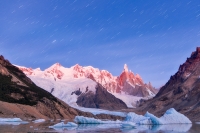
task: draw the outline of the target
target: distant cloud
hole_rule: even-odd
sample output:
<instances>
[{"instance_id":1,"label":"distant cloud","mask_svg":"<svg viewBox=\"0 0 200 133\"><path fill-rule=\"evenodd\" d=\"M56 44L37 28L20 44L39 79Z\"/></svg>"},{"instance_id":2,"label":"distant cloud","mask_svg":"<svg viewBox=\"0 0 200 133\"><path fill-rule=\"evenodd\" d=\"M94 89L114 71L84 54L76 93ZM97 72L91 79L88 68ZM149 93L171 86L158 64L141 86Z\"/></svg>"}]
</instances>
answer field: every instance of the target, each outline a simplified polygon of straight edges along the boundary
<instances>
[{"instance_id":1,"label":"distant cloud","mask_svg":"<svg viewBox=\"0 0 200 133\"><path fill-rule=\"evenodd\" d=\"M55 43L56 41L57 40L53 40L52 43Z\"/></svg>"}]
</instances>

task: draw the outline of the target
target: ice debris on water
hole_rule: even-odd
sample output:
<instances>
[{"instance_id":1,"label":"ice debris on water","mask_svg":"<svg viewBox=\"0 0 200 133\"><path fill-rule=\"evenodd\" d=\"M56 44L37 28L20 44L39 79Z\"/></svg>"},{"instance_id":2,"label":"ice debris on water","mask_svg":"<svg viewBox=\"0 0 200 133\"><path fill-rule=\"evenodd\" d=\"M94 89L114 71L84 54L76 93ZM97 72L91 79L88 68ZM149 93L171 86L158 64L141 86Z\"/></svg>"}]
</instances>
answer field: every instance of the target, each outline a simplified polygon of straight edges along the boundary
<instances>
[{"instance_id":1,"label":"ice debris on water","mask_svg":"<svg viewBox=\"0 0 200 133\"><path fill-rule=\"evenodd\" d=\"M38 119L33 121L35 123L40 123L45 121L45 119Z\"/></svg>"}]
</instances>

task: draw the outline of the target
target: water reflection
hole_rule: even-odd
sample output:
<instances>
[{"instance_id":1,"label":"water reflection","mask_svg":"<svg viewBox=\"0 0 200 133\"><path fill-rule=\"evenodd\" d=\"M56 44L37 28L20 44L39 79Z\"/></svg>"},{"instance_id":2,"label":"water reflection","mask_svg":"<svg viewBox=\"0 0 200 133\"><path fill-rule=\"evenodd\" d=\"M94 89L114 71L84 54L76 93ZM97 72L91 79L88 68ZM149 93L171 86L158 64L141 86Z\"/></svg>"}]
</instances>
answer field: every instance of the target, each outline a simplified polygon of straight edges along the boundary
<instances>
[{"instance_id":1,"label":"water reflection","mask_svg":"<svg viewBox=\"0 0 200 133\"><path fill-rule=\"evenodd\" d=\"M187 132L191 129L192 125L193 124L172 124L168 125L140 125L136 126L136 129L121 129L121 130L126 132L130 132L134 131L135 132L144 131L148 132L149 131L157 132L161 131L166 132Z\"/></svg>"},{"instance_id":2,"label":"water reflection","mask_svg":"<svg viewBox=\"0 0 200 133\"><path fill-rule=\"evenodd\" d=\"M37 123L37 124L30 121L28 122L30 123L24 123L12 122L8 124L9 123L0 123L0 132L11 132L9 133L16 132L62 132L73 133L82 132L86 133L90 132L94 133L97 132L108 133L106 132L127 133L148 132L148 133L153 132L164 132L168 133L175 132L189 132L191 133L196 132L200 132L200 127L198 124L194 123L193 125L191 124L181 124L161 125L138 125L134 128L122 128L120 124L81 124L77 126L79 127L70 127L58 128L50 129L49 126L51 126L59 122L60 121L46 121L42 123Z\"/></svg>"},{"instance_id":3,"label":"water reflection","mask_svg":"<svg viewBox=\"0 0 200 133\"><path fill-rule=\"evenodd\" d=\"M117 128L121 130L121 132L137 132L142 131L146 132L150 131L155 132L161 131L170 132L188 132L192 126L192 124L180 124L164 125L138 125L134 128L121 128L121 125L119 124L81 124L77 127L72 127L58 128L54 128L54 130L61 131L68 130L85 131L91 131L91 130L95 131L99 130L110 129Z\"/></svg>"}]
</instances>

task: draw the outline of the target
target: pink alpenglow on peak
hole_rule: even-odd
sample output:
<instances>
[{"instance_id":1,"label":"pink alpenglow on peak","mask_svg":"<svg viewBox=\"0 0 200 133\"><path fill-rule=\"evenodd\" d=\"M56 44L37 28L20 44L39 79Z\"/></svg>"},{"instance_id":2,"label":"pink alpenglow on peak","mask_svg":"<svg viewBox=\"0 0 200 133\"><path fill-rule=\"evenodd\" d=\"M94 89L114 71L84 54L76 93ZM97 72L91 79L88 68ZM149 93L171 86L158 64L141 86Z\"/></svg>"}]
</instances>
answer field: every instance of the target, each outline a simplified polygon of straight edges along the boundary
<instances>
[{"instance_id":1,"label":"pink alpenglow on peak","mask_svg":"<svg viewBox=\"0 0 200 133\"><path fill-rule=\"evenodd\" d=\"M118 98L124 101L125 98L125 103L130 107L134 107L136 106L135 102L137 101L135 100L133 105L131 101L130 103L131 96L137 97L136 99L138 100L142 98L149 98L154 96L157 92L152 86L150 83L145 84L139 74L134 75L134 73L128 70L128 67L125 63L124 68L124 69L120 75L118 76L114 76L109 72L105 70L100 70L91 66L86 66L84 67L77 64L69 68L64 68L61 64L57 63L43 71L39 69L33 69L24 67L16 66L25 73L28 77L32 79L35 84L45 89L50 92L54 90L55 91L56 86L61 87L63 92L63 86L66 90L68 94L68 90L73 88L80 89L90 88L83 91L87 92L91 89L93 93L94 91L95 87L95 84L99 83L109 92L114 95ZM45 84L49 83L48 87L45 88L44 83L38 82L42 80L43 79L45 80ZM68 84L65 88L62 84ZM69 92L69 96L74 96L70 94L73 92ZM62 93L56 93L56 95L60 94ZM129 96L129 100L127 99ZM70 88L67 87L68 85Z\"/></svg>"},{"instance_id":2,"label":"pink alpenglow on peak","mask_svg":"<svg viewBox=\"0 0 200 133\"><path fill-rule=\"evenodd\" d=\"M49 68L45 70L45 71L58 79L63 79L61 78L65 75L64 74L60 69L60 67L62 67L60 63L57 63L53 65Z\"/></svg>"},{"instance_id":3,"label":"pink alpenglow on peak","mask_svg":"<svg viewBox=\"0 0 200 133\"><path fill-rule=\"evenodd\" d=\"M127 94L142 97L151 96L155 94L154 88L151 86L147 84L145 84L139 74L134 75L134 73L128 70L128 67L126 63L124 66L124 71L119 75L121 76L113 76L112 74L105 70L100 70L91 66L89 66L83 67L78 64L75 65L69 68L67 68L63 67L60 63L56 63L44 71L42 71L37 69L33 69L24 67L16 66L21 70L27 75L30 76L38 76L46 78L50 78L55 80L59 80L63 81L75 78L76 79L83 78L87 78L99 83L104 87L110 92L115 93L121 93L125 92Z\"/></svg>"}]
</instances>

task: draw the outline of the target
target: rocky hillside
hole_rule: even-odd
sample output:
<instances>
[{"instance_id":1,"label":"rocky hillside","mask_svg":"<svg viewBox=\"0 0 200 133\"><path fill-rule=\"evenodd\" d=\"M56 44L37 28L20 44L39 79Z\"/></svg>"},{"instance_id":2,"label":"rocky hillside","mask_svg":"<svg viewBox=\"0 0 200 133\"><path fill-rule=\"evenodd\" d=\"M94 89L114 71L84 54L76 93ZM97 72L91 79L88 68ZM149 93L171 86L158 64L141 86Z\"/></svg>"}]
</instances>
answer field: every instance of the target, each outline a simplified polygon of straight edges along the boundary
<instances>
[{"instance_id":1,"label":"rocky hillside","mask_svg":"<svg viewBox=\"0 0 200 133\"><path fill-rule=\"evenodd\" d=\"M171 76L168 82L162 87L158 93L153 99L148 101L144 101L141 105L140 109L141 111L145 111L147 110L156 114L161 115L168 109L173 107L174 108L180 112L183 113L193 120L200 120L200 47L198 47L195 52L193 52L189 58L187 58L186 62L180 66L178 71L175 75Z\"/></svg>"},{"instance_id":2,"label":"rocky hillside","mask_svg":"<svg viewBox=\"0 0 200 133\"><path fill-rule=\"evenodd\" d=\"M121 100L120 99L116 99L116 97L109 93L107 91L101 84L97 84L96 89L96 93L91 92L87 93L81 93L77 100L77 104L80 106L91 108L97 108L113 110L126 109L127 107L125 103Z\"/></svg>"},{"instance_id":3,"label":"rocky hillside","mask_svg":"<svg viewBox=\"0 0 200 133\"><path fill-rule=\"evenodd\" d=\"M61 101L55 97L50 93L37 86L20 70L16 67L11 64L8 60L5 60L3 56L0 56L0 117L10 117L31 118L43 118L47 119L51 118L58 118L73 119L76 115L80 115L94 117L98 117L106 119L107 118L112 118L112 116L105 115L99 116L95 116L90 113L86 113L70 107L65 103Z\"/></svg>"}]
</instances>

